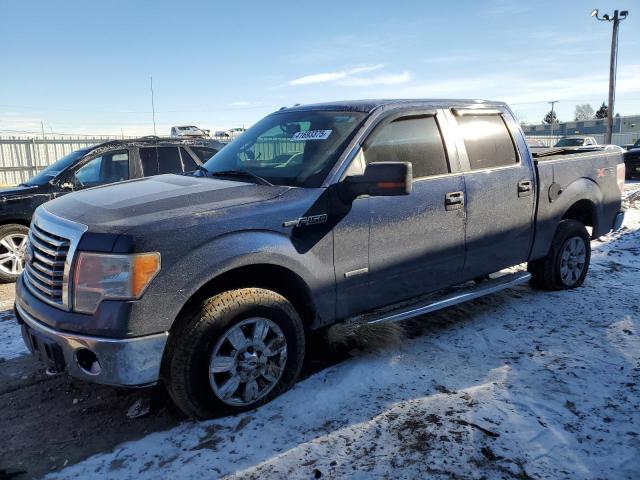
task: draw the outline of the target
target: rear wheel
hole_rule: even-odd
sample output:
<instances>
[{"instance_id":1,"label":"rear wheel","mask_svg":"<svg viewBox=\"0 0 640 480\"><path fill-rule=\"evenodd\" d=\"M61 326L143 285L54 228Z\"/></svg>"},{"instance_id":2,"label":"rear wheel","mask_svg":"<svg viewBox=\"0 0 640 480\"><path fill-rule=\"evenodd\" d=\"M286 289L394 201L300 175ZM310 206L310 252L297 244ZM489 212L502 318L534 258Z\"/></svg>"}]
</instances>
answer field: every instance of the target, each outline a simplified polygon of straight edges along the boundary
<instances>
[{"instance_id":1,"label":"rear wheel","mask_svg":"<svg viewBox=\"0 0 640 480\"><path fill-rule=\"evenodd\" d=\"M24 269L24 257L27 241L28 229L26 226L18 224L8 224L0 227L0 282L4 283L15 282Z\"/></svg>"},{"instance_id":2,"label":"rear wheel","mask_svg":"<svg viewBox=\"0 0 640 480\"><path fill-rule=\"evenodd\" d=\"M294 307L282 296L272 291L255 288L246 288L227 292L214 296L205 302L201 311L189 319L177 333L168 350L167 383L168 390L176 405L188 415L197 418L208 418L252 409L269 401L292 386L298 377L303 361L305 345L302 322Z\"/></svg>"},{"instance_id":3,"label":"rear wheel","mask_svg":"<svg viewBox=\"0 0 640 480\"><path fill-rule=\"evenodd\" d=\"M529 262L528 269L532 276L531 282L534 287L552 290L558 290L576 288L582 284L588 272L591 251L589 234L583 224L574 220L563 220L559 225L555 235L549 252L546 257L535 261Z\"/></svg>"}]
</instances>

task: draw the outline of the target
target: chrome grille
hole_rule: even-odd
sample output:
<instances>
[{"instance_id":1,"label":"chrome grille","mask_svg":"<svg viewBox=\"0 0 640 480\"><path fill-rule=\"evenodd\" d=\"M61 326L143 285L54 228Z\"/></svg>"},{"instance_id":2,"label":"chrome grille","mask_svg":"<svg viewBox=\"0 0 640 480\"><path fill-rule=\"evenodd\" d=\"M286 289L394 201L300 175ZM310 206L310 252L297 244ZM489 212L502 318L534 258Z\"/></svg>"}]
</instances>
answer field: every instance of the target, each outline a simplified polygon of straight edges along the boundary
<instances>
[{"instance_id":1,"label":"chrome grille","mask_svg":"<svg viewBox=\"0 0 640 480\"><path fill-rule=\"evenodd\" d=\"M25 269L25 276L32 291L48 303L63 306L63 296L65 264L70 247L70 240L45 230L33 222L29 231L29 243L27 250Z\"/></svg>"}]
</instances>

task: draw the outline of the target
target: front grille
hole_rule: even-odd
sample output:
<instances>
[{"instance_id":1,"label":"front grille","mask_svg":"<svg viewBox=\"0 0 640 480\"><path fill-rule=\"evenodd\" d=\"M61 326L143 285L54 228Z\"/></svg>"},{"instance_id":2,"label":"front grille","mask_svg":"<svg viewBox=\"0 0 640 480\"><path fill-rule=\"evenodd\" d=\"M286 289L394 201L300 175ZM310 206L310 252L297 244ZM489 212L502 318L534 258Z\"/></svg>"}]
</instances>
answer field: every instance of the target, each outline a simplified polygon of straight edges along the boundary
<instances>
[{"instance_id":1,"label":"front grille","mask_svg":"<svg viewBox=\"0 0 640 480\"><path fill-rule=\"evenodd\" d=\"M29 242L25 267L25 276L33 293L49 303L63 306L63 294L65 262L70 248L70 240L49 232L38 226L33 222L29 231Z\"/></svg>"}]
</instances>

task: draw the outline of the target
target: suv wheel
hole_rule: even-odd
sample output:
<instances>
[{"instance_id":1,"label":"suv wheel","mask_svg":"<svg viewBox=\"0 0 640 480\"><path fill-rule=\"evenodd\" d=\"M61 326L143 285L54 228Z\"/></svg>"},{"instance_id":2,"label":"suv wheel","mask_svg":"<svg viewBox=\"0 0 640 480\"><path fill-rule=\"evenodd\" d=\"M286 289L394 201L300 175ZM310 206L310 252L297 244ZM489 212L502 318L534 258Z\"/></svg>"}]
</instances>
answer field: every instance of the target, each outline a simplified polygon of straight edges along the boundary
<instances>
[{"instance_id":1,"label":"suv wheel","mask_svg":"<svg viewBox=\"0 0 640 480\"><path fill-rule=\"evenodd\" d=\"M590 239L588 232L583 224L574 220L562 220L559 225L555 235L549 252L546 257L529 263L528 270L532 275L531 283L535 287L550 290L559 290L579 287L583 282L588 272L591 252Z\"/></svg>"},{"instance_id":2,"label":"suv wheel","mask_svg":"<svg viewBox=\"0 0 640 480\"><path fill-rule=\"evenodd\" d=\"M0 227L0 282L4 283L15 282L24 269L24 257L27 241L28 227L18 224L8 224Z\"/></svg>"},{"instance_id":3,"label":"suv wheel","mask_svg":"<svg viewBox=\"0 0 640 480\"><path fill-rule=\"evenodd\" d=\"M298 377L303 361L305 345L304 330L299 315L291 304L282 296L272 291L256 288L247 288L222 293L207 300L198 314L190 318L179 331L172 333L176 336L168 347L167 356L166 380L169 393L178 407L191 417L204 418L236 413L254 408L269 401L292 386Z\"/></svg>"}]
</instances>

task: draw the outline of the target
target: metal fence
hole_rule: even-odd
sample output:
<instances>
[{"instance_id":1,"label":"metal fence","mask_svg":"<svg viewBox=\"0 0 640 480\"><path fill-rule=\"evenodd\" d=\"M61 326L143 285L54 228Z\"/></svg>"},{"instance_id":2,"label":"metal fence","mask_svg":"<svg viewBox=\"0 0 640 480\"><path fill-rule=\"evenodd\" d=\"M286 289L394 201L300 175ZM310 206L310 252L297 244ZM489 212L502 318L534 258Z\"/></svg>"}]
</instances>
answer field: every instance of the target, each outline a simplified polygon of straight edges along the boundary
<instances>
[{"instance_id":1,"label":"metal fence","mask_svg":"<svg viewBox=\"0 0 640 480\"><path fill-rule=\"evenodd\" d=\"M76 150L114 139L113 137L94 137L60 138L50 137L40 138L0 137L0 184L13 185L24 182L37 173L60 158Z\"/></svg>"}]
</instances>

